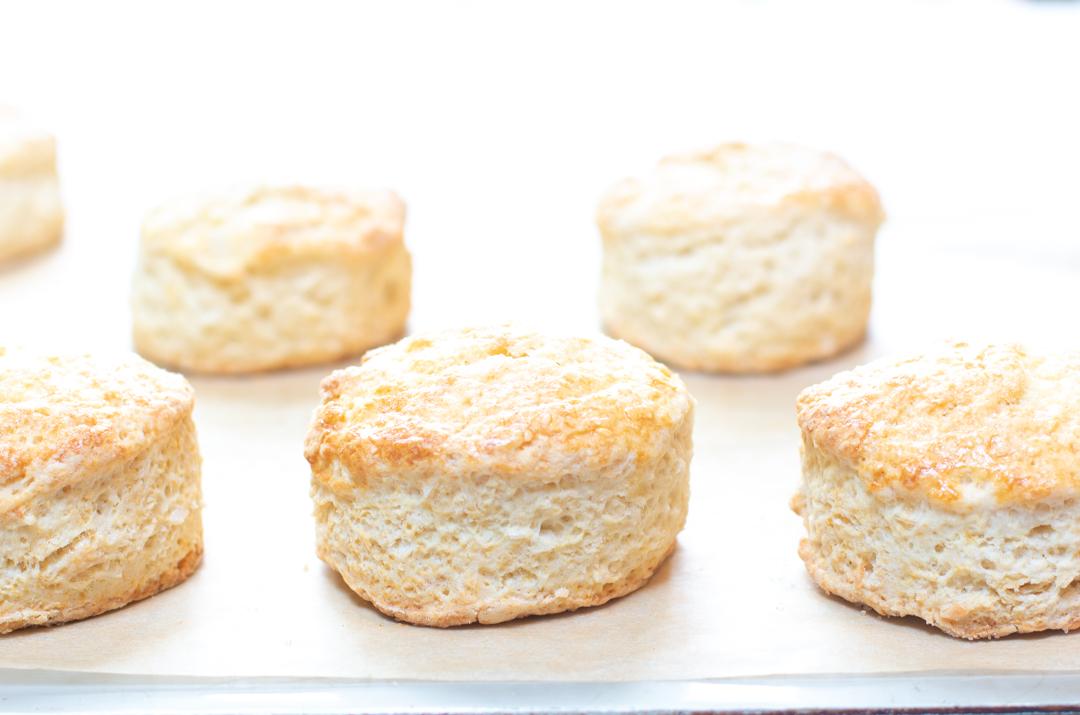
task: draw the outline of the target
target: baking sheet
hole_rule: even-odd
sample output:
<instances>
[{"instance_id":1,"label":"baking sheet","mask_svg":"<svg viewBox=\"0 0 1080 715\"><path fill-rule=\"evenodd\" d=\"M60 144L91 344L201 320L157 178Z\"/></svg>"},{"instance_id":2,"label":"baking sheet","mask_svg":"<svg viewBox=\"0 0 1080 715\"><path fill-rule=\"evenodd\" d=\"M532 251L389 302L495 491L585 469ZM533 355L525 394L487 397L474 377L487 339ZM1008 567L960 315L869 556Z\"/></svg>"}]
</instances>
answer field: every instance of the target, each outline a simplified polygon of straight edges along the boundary
<instances>
[{"instance_id":1,"label":"baking sheet","mask_svg":"<svg viewBox=\"0 0 1080 715\"><path fill-rule=\"evenodd\" d=\"M1043 670L1080 670L1080 634L1050 633L971 643L946 636L914 619L884 619L818 591L794 551L803 527L786 505L798 479L797 431L793 404L799 390L842 369L951 335L974 339L1017 338L1051 346L1080 343L1072 324L1063 332L1060 308L1080 305L1080 277L1069 242L1044 246L1053 259L1028 249L1002 255L894 226L880 239L876 303L869 342L837 360L774 376L719 377L688 373L681 375L698 401L689 520L673 555L642 590L597 608L491 626L472 626L443 630L397 624L351 593L338 576L314 557L307 468L301 445L326 367L246 378L192 377L197 403L195 415L204 462L206 555L190 581L152 598L102 616L58 627L30 629L0 637L0 667L205 676L313 676L391 680L658 680L796 674L1016 669L1019 663ZM65 284L65 265L79 265L56 255L24 268L50 284ZM19 299L9 284L0 296L8 306Z\"/></svg>"},{"instance_id":2,"label":"baking sheet","mask_svg":"<svg viewBox=\"0 0 1080 715\"><path fill-rule=\"evenodd\" d=\"M1061 712L1061 704L1075 701L1078 678L1073 674L958 672L914 676L811 676L682 681L544 683L540 682L410 682L317 678L222 678L131 676L0 669L0 690L5 713L35 713L51 711L110 714L164 712L174 715L218 713L229 715L302 715L351 713L384 714L459 713L633 713L770 712L873 711L894 713L901 707L924 712Z\"/></svg>"},{"instance_id":3,"label":"baking sheet","mask_svg":"<svg viewBox=\"0 0 1080 715\"><path fill-rule=\"evenodd\" d=\"M838 359L776 376L736 378L682 375L698 402L690 516L675 552L644 589L598 608L498 625L439 630L397 624L358 599L315 556L303 438L321 379L334 366L249 378L192 378L204 468L206 557L190 581L155 597L86 621L0 636L0 667L166 676L275 676L466 681L622 681L792 675L1008 670L1080 670L1080 634L1050 633L971 643L954 639L911 619L880 619L816 589L794 551L803 527L786 503L799 478L794 398L803 387L874 357L912 352L939 338L1014 340L1059 347L1080 347L1080 233L1070 208L1080 190L1075 85L1077 4L959 2L933 5L833 3L682 3L655 14L619 4L553 5L543 13L481 3L464 9L436 4L235 4L46 3L0 5L1 98L40 115L56 130L69 223L64 245L55 252L0 269L0 342L81 351L122 350L130 345L127 295L139 221L152 205L183 192L250 178L334 185L385 185L400 191L410 206L405 238L415 257L413 331L515 319L566 332L595 332L599 242L592 220L597 199L620 177L644 171L664 153L730 138L782 138L837 151L880 187L890 219L879 236L874 310L868 343Z\"/></svg>"}]
</instances>

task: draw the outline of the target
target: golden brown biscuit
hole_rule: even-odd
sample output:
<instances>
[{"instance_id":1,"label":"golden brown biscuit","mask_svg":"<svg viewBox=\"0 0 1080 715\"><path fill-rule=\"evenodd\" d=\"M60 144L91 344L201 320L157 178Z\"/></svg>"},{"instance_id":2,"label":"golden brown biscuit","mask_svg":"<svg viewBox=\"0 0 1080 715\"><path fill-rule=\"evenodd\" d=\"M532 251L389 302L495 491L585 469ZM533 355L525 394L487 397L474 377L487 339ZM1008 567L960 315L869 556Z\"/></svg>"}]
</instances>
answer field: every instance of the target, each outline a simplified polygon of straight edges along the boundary
<instances>
[{"instance_id":1,"label":"golden brown biscuit","mask_svg":"<svg viewBox=\"0 0 1080 715\"><path fill-rule=\"evenodd\" d=\"M775 371L831 356L862 340L870 310L874 236L884 217L875 189L836 156L785 144L724 144L713 150L667 157L646 177L620 182L601 202L596 219L604 241L600 307L607 330L670 364L691 369L733 373Z\"/></svg>"},{"instance_id":2,"label":"golden brown biscuit","mask_svg":"<svg viewBox=\"0 0 1080 715\"><path fill-rule=\"evenodd\" d=\"M202 554L200 460L192 418L192 389L182 377L161 370L136 357L42 356L23 349L0 349L0 583L0 633L35 625L47 625L88 617L146 597L183 581L196 567Z\"/></svg>"},{"instance_id":3,"label":"golden brown biscuit","mask_svg":"<svg viewBox=\"0 0 1080 715\"><path fill-rule=\"evenodd\" d=\"M950 634L971 639L1051 629L1075 629L1080 620L1080 353L1034 354L1012 345L979 347L956 343L914 358L873 362L805 390L798 398L798 417L803 435L803 483L792 504L804 519L808 534L798 549L812 577L827 591L887 615L916 615Z\"/></svg>"},{"instance_id":4,"label":"golden brown biscuit","mask_svg":"<svg viewBox=\"0 0 1080 715\"><path fill-rule=\"evenodd\" d=\"M405 205L390 191L336 192L297 187L262 187L209 194L175 201L152 212L145 220L132 297L135 348L141 355L161 365L203 373L241 373L296 367L336 360L388 342L403 333L410 305L411 261L403 241Z\"/></svg>"},{"instance_id":5,"label":"golden brown biscuit","mask_svg":"<svg viewBox=\"0 0 1080 715\"><path fill-rule=\"evenodd\" d=\"M515 326L419 334L366 355L361 366L335 372L322 383L322 400L307 437L306 455L312 466L318 553L360 595L384 612L411 623L436 626L497 622L600 604L641 587L673 548L686 516L694 401L676 376L636 348L608 339L553 337Z\"/></svg>"}]
</instances>

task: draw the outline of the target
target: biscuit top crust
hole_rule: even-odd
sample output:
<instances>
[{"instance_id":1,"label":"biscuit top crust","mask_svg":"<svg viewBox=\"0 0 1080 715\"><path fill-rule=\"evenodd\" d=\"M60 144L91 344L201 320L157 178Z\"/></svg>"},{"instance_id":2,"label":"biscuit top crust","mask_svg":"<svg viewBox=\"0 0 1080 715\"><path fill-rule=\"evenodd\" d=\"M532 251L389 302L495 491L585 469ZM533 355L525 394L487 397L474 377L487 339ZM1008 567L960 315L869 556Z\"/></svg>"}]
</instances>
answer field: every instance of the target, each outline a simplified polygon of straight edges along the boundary
<instances>
[{"instance_id":1,"label":"biscuit top crust","mask_svg":"<svg viewBox=\"0 0 1080 715\"><path fill-rule=\"evenodd\" d=\"M831 211L856 221L870 223L876 228L885 218L876 190L847 164L834 155L783 143L752 144L728 143L711 150L674 155L663 159L648 176L621 181L604 197L598 208L597 223L606 241L621 235L642 232L657 235L666 235L711 228L764 211L771 212L785 206L812 208Z\"/></svg>"},{"instance_id":2,"label":"biscuit top crust","mask_svg":"<svg viewBox=\"0 0 1080 715\"><path fill-rule=\"evenodd\" d=\"M397 195L388 190L330 191L293 186L289 187L242 187L174 200L152 211L143 222L141 247L144 254L165 254L182 265L219 278L241 278L246 274L290 265L301 259L363 260L395 243L401 244L405 217L405 205Z\"/></svg>"},{"instance_id":3,"label":"biscuit top crust","mask_svg":"<svg viewBox=\"0 0 1080 715\"><path fill-rule=\"evenodd\" d=\"M12 178L24 178L56 175L56 147L54 138L36 122L16 109L0 105L0 176Z\"/></svg>"},{"instance_id":4,"label":"biscuit top crust","mask_svg":"<svg viewBox=\"0 0 1080 715\"><path fill-rule=\"evenodd\" d=\"M885 489L958 507L1033 502L1050 498L1076 497L1080 486L1080 352L1030 355L1017 345L977 347L953 342L934 352L904 360L881 360L838 375L803 391L797 400L799 426L816 447L852 464L871 490Z\"/></svg>"},{"instance_id":5,"label":"biscuit top crust","mask_svg":"<svg viewBox=\"0 0 1080 715\"><path fill-rule=\"evenodd\" d=\"M85 479L95 478L131 460L183 420L193 410L193 392L184 377L165 371L134 355L90 357L85 355L47 356L16 348L0 348L0 513L6 513L33 499Z\"/></svg>"},{"instance_id":6,"label":"biscuit top crust","mask_svg":"<svg viewBox=\"0 0 1080 715\"><path fill-rule=\"evenodd\" d=\"M694 401L677 376L637 348L608 338L553 337L516 325L421 334L366 354L361 365L332 373L321 385L322 406L315 413L305 450L315 476L335 490L351 488L352 482L401 474L404 470L432 470L449 477L486 470L555 482L570 472L583 478L611 476L661 457L670 443L670 435L692 417ZM349 474L333 467L339 459Z\"/></svg>"}]
</instances>

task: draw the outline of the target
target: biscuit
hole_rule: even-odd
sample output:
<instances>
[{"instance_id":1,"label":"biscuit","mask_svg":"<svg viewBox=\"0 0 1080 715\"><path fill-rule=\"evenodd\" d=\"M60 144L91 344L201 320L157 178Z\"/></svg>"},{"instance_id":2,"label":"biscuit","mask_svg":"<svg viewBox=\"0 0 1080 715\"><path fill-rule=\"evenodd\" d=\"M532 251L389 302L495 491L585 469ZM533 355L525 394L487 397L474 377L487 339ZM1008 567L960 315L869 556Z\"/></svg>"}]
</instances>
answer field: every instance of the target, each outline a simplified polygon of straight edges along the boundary
<instances>
[{"instance_id":1,"label":"biscuit","mask_svg":"<svg viewBox=\"0 0 1080 715\"><path fill-rule=\"evenodd\" d=\"M85 618L120 607L180 583L195 570L202 553L200 459L192 417L192 389L182 377L159 369L136 357L45 356L19 349L0 349L0 632Z\"/></svg>"},{"instance_id":2,"label":"biscuit","mask_svg":"<svg viewBox=\"0 0 1080 715\"><path fill-rule=\"evenodd\" d=\"M365 355L362 365L335 372L322 382L322 400L307 436L306 456L311 465L318 554L357 593L388 615L416 624L445 627L476 622L491 623L597 605L642 587L671 551L687 515L694 401L676 375L635 348L607 338L553 337L514 325L417 335Z\"/></svg>"},{"instance_id":3,"label":"biscuit","mask_svg":"<svg viewBox=\"0 0 1080 715\"><path fill-rule=\"evenodd\" d=\"M647 177L620 182L602 199L596 219L604 241L600 307L606 330L670 364L687 369L736 373L778 371L836 354L863 340L870 308L874 236L884 217L875 189L836 156L784 144L724 144L711 151L666 157Z\"/></svg>"},{"instance_id":4,"label":"biscuit","mask_svg":"<svg viewBox=\"0 0 1080 715\"><path fill-rule=\"evenodd\" d=\"M15 109L0 106L0 261L16 258L40 251L59 243L63 234L64 213L60 197L56 161L56 146L54 138L36 123Z\"/></svg>"},{"instance_id":5,"label":"biscuit","mask_svg":"<svg viewBox=\"0 0 1080 715\"><path fill-rule=\"evenodd\" d=\"M1035 355L1013 345L976 347L956 342L915 358L874 362L806 389L798 398L798 419L803 438L801 490L792 501L809 534L798 549L811 576L824 590L891 616L914 615L954 636L971 639L1080 626L1080 352Z\"/></svg>"},{"instance_id":6,"label":"biscuit","mask_svg":"<svg viewBox=\"0 0 1080 715\"><path fill-rule=\"evenodd\" d=\"M298 187L271 188L244 188L175 201L152 212L145 220L132 295L134 345L139 353L156 363L187 371L210 373L245 373L309 365L340 359L390 341L403 333L410 305L411 261L403 241L404 203L390 191L334 192Z\"/></svg>"}]
</instances>

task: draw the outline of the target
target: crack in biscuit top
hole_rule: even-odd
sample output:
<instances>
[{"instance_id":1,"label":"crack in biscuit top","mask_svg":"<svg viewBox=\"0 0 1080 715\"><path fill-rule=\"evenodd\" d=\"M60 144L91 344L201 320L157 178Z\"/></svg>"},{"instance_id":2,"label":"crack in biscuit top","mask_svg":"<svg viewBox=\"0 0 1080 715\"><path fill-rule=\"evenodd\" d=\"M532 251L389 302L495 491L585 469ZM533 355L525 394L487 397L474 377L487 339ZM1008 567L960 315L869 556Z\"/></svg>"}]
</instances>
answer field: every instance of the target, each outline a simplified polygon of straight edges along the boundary
<instances>
[{"instance_id":1,"label":"crack in biscuit top","mask_svg":"<svg viewBox=\"0 0 1080 715\"><path fill-rule=\"evenodd\" d=\"M817 447L841 459L851 461L869 488L926 498L959 508L989 503L1029 503L1050 498L1076 497L1080 486L1080 352L1034 355L1015 345L975 347L956 342L937 351L906 360L880 361L843 373L803 391L797 400L799 425Z\"/></svg>"},{"instance_id":2,"label":"crack in biscuit top","mask_svg":"<svg viewBox=\"0 0 1080 715\"><path fill-rule=\"evenodd\" d=\"M241 188L177 199L152 211L143 223L141 250L166 254L180 264L220 279L240 279L247 273L290 264L304 258L324 258L362 260L401 240L405 217L405 204L391 191L334 192L294 186Z\"/></svg>"},{"instance_id":3,"label":"crack in biscuit top","mask_svg":"<svg viewBox=\"0 0 1080 715\"><path fill-rule=\"evenodd\" d=\"M549 337L517 326L458 330L414 336L366 355L361 366L335 372L322 383L323 403L315 415L305 451L317 478L329 483L341 478L364 479L406 469L434 470L447 475L489 469L555 481L568 472L595 474L596 470L629 469L641 461L657 459L668 437L692 413L693 400L676 375L638 349L608 338ZM339 458L352 475L343 478L331 466Z\"/></svg>"},{"instance_id":4,"label":"crack in biscuit top","mask_svg":"<svg viewBox=\"0 0 1080 715\"><path fill-rule=\"evenodd\" d=\"M606 241L622 235L643 232L655 235L675 235L694 230L713 230L756 210L770 211L783 204L823 207L878 226L885 219L876 190L850 166L834 155L784 143L753 145L729 143L708 151L694 152L667 157L647 176L621 181L601 200L596 220Z\"/></svg>"},{"instance_id":5,"label":"crack in biscuit top","mask_svg":"<svg viewBox=\"0 0 1080 715\"><path fill-rule=\"evenodd\" d=\"M22 349L0 348L0 513L8 512L36 497L102 473L131 460L165 434L192 411L193 391L182 376L166 372L133 355L110 357L70 356L44 356Z\"/></svg>"}]
</instances>

